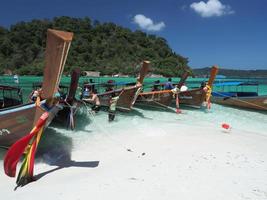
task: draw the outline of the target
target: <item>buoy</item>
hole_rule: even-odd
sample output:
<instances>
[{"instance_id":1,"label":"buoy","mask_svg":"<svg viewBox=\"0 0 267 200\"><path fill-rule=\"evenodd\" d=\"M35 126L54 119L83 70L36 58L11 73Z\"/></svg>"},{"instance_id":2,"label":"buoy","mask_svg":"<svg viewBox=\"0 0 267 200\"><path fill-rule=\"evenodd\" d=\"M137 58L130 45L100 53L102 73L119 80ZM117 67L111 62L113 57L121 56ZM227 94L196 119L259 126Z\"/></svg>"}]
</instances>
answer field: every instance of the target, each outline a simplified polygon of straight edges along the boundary
<instances>
[{"instance_id":1,"label":"buoy","mask_svg":"<svg viewBox=\"0 0 267 200\"><path fill-rule=\"evenodd\" d=\"M220 126L223 126L221 127L227 130L228 130L232 127L228 124L226 123L224 123Z\"/></svg>"},{"instance_id":2,"label":"buoy","mask_svg":"<svg viewBox=\"0 0 267 200\"><path fill-rule=\"evenodd\" d=\"M183 112L178 108L177 107L176 112L177 114L181 114Z\"/></svg>"}]
</instances>

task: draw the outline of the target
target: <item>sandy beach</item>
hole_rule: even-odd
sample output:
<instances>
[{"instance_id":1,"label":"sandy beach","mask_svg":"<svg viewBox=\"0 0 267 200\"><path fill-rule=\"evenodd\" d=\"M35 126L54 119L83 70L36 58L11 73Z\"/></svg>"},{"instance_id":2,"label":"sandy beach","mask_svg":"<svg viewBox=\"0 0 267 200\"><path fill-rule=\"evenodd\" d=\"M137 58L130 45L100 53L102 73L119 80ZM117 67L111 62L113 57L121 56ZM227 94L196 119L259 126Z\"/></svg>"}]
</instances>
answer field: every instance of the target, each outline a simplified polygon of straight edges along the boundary
<instances>
[{"instance_id":1,"label":"sandy beach","mask_svg":"<svg viewBox=\"0 0 267 200\"><path fill-rule=\"evenodd\" d=\"M229 200L250 199L256 200L267 199L267 136L256 131L246 131L233 127L230 132L225 132L218 124L192 123L186 122L182 119L190 117L190 113L178 116L177 118L161 124L156 120L151 120L148 115L153 112L146 112L144 118L129 116L128 124L123 122L124 115L119 115L114 123L99 123L106 117L103 113L85 128L91 136L85 136L83 130L73 133L56 128L50 128L43 139L49 143L53 143L47 139L52 137L58 132L64 136L61 142L55 145L41 145L35 168L36 181L14 191L15 185L15 180L6 176L3 171L3 165L1 160L0 186L1 196L5 199L27 199L35 197L39 199L86 199L90 198L97 199L180 199L225 199ZM72 139L67 141L70 133ZM175 115L166 113L161 115ZM130 127L125 130L125 126ZM144 123L140 124L141 119Z\"/></svg>"},{"instance_id":2,"label":"sandy beach","mask_svg":"<svg viewBox=\"0 0 267 200\"><path fill-rule=\"evenodd\" d=\"M1 1L0 12L0 200L267 200L267 25L267 0L242 1L226 0L127 1L89 0L62 1L11 0Z\"/></svg>"}]
</instances>

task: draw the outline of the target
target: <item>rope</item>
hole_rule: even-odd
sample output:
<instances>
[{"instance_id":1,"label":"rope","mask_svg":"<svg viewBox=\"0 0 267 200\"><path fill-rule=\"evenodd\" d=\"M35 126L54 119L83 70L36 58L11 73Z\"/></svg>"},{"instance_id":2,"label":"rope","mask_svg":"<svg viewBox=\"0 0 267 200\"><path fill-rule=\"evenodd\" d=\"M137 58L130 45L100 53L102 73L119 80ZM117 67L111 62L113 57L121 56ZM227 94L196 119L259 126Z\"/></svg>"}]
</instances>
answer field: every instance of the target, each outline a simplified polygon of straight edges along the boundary
<instances>
[{"instance_id":1,"label":"rope","mask_svg":"<svg viewBox=\"0 0 267 200\"><path fill-rule=\"evenodd\" d=\"M170 106L167 106L156 101L152 100L153 103L154 101L154 103L159 105L165 108L168 108Z\"/></svg>"},{"instance_id":2,"label":"rope","mask_svg":"<svg viewBox=\"0 0 267 200\"><path fill-rule=\"evenodd\" d=\"M121 146L124 149L129 152L135 152L142 155L144 154L139 152L134 151L131 149L127 147L122 143L118 141L111 137L107 131L99 126L98 125L95 121L95 117L93 113L92 114L91 109L89 109L85 102L83 102L86 109L91 116L93 120L92 121L98 129L102 131L104 133L105 137L109 139L111 141L117 145Z\"/></svg>"},{"instance_id":3,"label":"rope","mask_svg":"<svg viewBox=\"0 0 267 200\"><path fill-rule=\"evenodd\" d=\"M152 99L154 99L154 94L151 99L146 99L142 102L152 102L165 108L169 108L169 106L167 106L158 102ZM142 99L140 100L139 101L137 104L151 107L158 108L158 107L152 105L146 104L141 103L140 101L142 101Z\"/></svg>"},{"instance_id":4,"label":"rope","mask_svg":"<svg viewBox=\"0 0 267 200\"><path fill-rule=\"evenodd\" d=\"M63 107L69 107L70 109L70 111L68 119L68 129L70 126L71 130L74 130L75 126L75 124L74 117L78 109L75 109L78 107L70 105L67 101L64 101L64 103L68 106L63 105Z\"/></svg>"},{"instance_id":5,"label":"rope","mask_svg":"<svg viewBox=\"0 0 267 200\"><path fill-rule=\"evenodd\" d=\"M237 97L234 97L234 98L230 96L220 93L216 92L213 93L226 97L231 98L233 100L237 101L251 105L261 108L265 110L267 110L267 108L264 107L253 103L242 100Z\"/></svg>"},{"instance_id":6,"label":"rope","mask_svg":"<svg viewBox=\"0 0 267 200\"><path fill-rule=\"evenodd\" d=\"M153 108L157 108L158 110L159 107L148 104L141 103L140 100L137 104L136 102L137 105L149 107ZM166 108L170 108L168 107L163 107ZM154 101L149 101L152 102Z\"/></svg>"}]
</instances>

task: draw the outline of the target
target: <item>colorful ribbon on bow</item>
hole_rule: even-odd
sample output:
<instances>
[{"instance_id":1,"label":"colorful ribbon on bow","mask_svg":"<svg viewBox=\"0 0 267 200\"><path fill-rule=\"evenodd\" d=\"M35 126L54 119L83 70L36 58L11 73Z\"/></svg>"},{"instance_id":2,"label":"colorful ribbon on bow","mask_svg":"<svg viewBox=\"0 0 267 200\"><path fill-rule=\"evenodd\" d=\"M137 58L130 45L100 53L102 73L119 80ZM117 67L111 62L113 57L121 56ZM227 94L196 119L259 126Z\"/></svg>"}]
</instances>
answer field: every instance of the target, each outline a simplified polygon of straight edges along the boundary
<instances>
[{"instance_id":1,"label":"colorful ribbon on bow","mask_svg":"<svg viewBox=\"0 0 267 200\"><path fill-rule=\"evenodd\" d=\"M41 116L34 127L29 134L20 139L10 147L5 156L4 161L4 169L7 176L14 177L16 176L16 167L19 160L23 153L24 154L25 154L19 173L16 182L18 187L19 186L23 186L32 181L33 179L34 161L35 157L35 153L39 142L43 132L43 129L50 113L46 112L41 115Z\"/></svg>"}]
</instances>

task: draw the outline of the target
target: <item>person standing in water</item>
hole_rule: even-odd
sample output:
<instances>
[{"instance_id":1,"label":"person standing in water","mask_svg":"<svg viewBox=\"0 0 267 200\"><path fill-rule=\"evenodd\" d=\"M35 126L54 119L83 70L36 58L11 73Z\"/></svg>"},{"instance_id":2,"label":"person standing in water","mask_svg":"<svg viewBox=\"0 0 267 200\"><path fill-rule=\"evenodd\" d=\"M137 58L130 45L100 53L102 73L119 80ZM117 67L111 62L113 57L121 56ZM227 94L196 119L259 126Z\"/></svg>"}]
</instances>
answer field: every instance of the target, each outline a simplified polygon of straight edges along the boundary
<instances>
[{"instance_id":1,"label":"person standing in water","mask_svg":"<svg viewBox=\"0 0 267 200\"><path fill-rule=\"evenodd\" d=\"M109 114L108 113L108 118L109 122L113 121L115 118L116 109L117 103L121 94L122 94L124 90L122 90L120 94L117 96L115 96L115 93L112 93L110 100L110 104L108 112Z\"/></svg>"},{"instance_id":2,"label":"person standing in water","mask_svg":"<svg viewBox=\"0 0 267 200\"><path fill-rule=\"evenodd\" d=\"M97 95L97 90L95 89L93 90L92 91L91 98L84 98L82 99L86 102L88 102L93 104L92 108L92 112L93 110L96 114L100 109L100 101L98 96Z\"/></svg>"}]
</instances>

